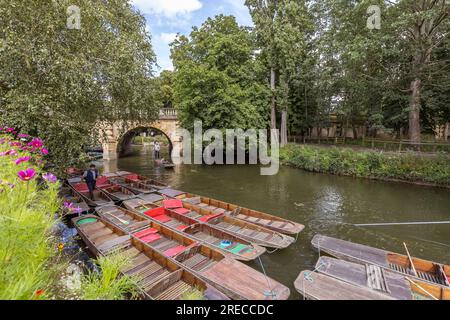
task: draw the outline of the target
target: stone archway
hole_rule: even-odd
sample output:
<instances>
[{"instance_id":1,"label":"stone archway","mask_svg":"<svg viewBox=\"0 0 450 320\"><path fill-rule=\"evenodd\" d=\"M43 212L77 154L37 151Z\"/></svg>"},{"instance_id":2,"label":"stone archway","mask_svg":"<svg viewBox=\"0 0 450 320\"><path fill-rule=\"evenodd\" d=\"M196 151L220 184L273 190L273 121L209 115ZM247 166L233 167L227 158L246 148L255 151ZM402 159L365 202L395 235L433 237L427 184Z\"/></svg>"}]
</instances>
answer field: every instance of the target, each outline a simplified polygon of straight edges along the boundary
<instances>
[{"instance_id":1,"label":"stone archway","mask_svg":"<svg viewBox=\"0 0 450 320\"><path fill-rule=\"evenodd\" d=\"M171 114L168 116L161 114L159 120L151 123L136 123L126 122L128 123L118 122L113 125L100 126L102 138L103 154L103 160L116 160L119 156L118 150L123 138L128 133L139 128L153 128L163 133L168 139L172 148L181 148L181 139L177 134L178 121L175 113L175 116Z\"/></svg>"},{"instance_id":2,"label":"stone archway","mask_svg":"<svg viewBox=\"0 0 450 320\"><path fill-rule=\"evenodd\" d=\"M164 136L167 140L169 147L169 154L170 156L173 149L173 144L170 136L165 132L159 129L154 126L149 127L139 127L132 129L128 131L119 138L117 149L118 156L121 157L129 155L131 151L131 148L134 138L142 133L154 132L156 137L158 135Z\"/></svg>"}]
</instances>

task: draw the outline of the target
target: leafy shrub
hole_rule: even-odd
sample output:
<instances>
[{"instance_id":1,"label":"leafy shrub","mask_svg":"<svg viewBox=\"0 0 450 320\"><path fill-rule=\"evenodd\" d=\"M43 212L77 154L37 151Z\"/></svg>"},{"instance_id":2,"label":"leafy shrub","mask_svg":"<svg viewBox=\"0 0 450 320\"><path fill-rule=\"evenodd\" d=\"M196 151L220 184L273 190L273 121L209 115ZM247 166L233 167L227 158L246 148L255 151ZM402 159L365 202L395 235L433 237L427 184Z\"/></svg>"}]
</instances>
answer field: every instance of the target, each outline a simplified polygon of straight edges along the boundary
<instances>
[{"instance_id":1,"label":"leafy shrub","mask_svg":"<svg viewBox=\"0 0 450 320\"><path fill-rule=\"evenodd\" d=\"M404 154L386 153L374 151L356 151L348 148L320 147L290 144L280 150L280 158L282 163L309 171L361 177L384 179L397 179L415 182L425 182L446 185L450 185L450 160L447 154L443 153L433 157L423 157L413 153Z\"/></svg>"}]
</instances>

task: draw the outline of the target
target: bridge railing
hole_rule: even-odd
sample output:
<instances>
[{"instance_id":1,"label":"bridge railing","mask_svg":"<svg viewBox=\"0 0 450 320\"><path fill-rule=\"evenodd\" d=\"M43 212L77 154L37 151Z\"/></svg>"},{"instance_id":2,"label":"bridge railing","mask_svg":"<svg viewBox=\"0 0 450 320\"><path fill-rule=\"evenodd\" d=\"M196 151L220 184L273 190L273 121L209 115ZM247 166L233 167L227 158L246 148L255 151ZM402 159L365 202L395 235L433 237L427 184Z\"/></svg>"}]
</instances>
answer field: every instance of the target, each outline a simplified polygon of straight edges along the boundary
<instances>
[{"instance_id":1,"label":"bridge railing","mask_svg":"<svg viewBox=\"0 0 450 320\"><path fill-rule=\"evenodd\" d=\"M159 116L160 120L176 120L177 118L177 110L173 108L163 108L165 109L160 109L160 111Z\"/></svg>"}]
</instances>

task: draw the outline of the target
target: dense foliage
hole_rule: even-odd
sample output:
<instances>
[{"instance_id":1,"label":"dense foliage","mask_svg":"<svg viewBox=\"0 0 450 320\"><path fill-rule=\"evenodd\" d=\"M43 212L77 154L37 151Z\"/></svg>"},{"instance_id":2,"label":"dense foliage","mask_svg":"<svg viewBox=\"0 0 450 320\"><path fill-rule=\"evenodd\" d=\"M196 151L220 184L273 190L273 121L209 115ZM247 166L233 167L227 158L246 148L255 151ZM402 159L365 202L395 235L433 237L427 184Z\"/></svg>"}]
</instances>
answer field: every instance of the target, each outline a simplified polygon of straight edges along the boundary
<instances>
[{"instance_id":1,"label":"dense foliage","mask_svg":"<svg viewBox=\"0 0 450 320\"><path fill-rule=\"evenodd\" d=\"M100 1L82 0L68 2L64 0L26 1L13 1L3 0L0 6L0 89L0 121L36 135L46 136L52 162L62 167L77 161L83 148L97 132L99 121L113 121L117 119L156 119L157 109L154 103L152 78L155 59L150 37L145 28L145 19L133 10L127 0ZM73 13L67 12L69 5L76 5L80 8L81 29L68 29L68 19Z\"/></svg>"},{"instance_id":2,"label":"dense foliage","mask_svg":"<svg viewBox=\"0 0 450 320\"><path fill-rule=\"evenodd\" d=\"M289 144L280 151L280 158L283 163L309 171L357 177L381 179L391 179L415 182L422 182L450 186L450 163L446 154L436 157L423 157L411 154L382 153L373 151L364 151L356 152L352 149L344 149L333 147L324 147L302 146Z\"/></svg>"},{"instance_id":3,"label":"dense foliage","mask_svg":"<svg viewBox=\"0 0 450 320\"><path fill-rule=\"evenodd\" d=\"M213 19L209 18L200 28L194 27L189 37L179 35L172 45L172 56L176 71L174 78L174 95L175 105L179 112L179 119L184 128L192 130L194 121L198 119L202 120L204 129L215 128L219 129L236 128L266 128L268 98L270 94L264 85L260 67L260 60L256 51L256 44L249 29L238 25L234 17L221 15Z\"/></svg>"},{"instance_id":4,"label":"dense foliage","mask_svg":"<svg viewBox=\"0 0 450 320\"><path fill-rule=\"evenodd\" d=\"M446 124L450 118L449 96L450 44L448 33L450 29L450 10L447 1L403 0L394 2L381 0L324 1L298 0L246 0L254 25L251 30L237 26L233 18L220 16L206 21L200 28L194 28L190 37L179 36L173 47L175 105L180 108L183 122L188 128L196 117L217 128L244 123L253 124L252 119L270 119L270 127L281 129L280 142L285 145L289 134L306 134L314 127L328 127L331 121L338 121L346 130L364 125L372 136L380 130L419 142L421 132L433 133L437 126ZM380 27L369 27L374 18L373 5L380 7ZM250 92L255 92L256 99L248 97ZM247 105L248 101L253 103L253 108ZM258 52L252 59L252 52Z\"/></svg>"},{"instance_id":5,"label":"dense foliage","mask_svg":"<svg viewBox=\"0 0 450 320\"><path fill-rule=\"evenodd\" d=\"M374 134L377 129L405 130L413 141L420 140L421 127L432 132L436 126L448 122L450 108L441 103L449 99L449 48L450 10L447 1L403 0L395 2L379 0L338 1L330 0L319 1L295 0L246 0L252 16L261 47L268 55L266 71L274 70L276 78L276 106L281 115L281 143L286 142L285 111L289 110L288 130L295 133L303 133L312 126L323 127L328 125L330 113L336 116L347 126L366 125ZM381 10L381 28L368 28L367 22L373 12L367 9L376 4Z\"/></svg>"}]
</instances>

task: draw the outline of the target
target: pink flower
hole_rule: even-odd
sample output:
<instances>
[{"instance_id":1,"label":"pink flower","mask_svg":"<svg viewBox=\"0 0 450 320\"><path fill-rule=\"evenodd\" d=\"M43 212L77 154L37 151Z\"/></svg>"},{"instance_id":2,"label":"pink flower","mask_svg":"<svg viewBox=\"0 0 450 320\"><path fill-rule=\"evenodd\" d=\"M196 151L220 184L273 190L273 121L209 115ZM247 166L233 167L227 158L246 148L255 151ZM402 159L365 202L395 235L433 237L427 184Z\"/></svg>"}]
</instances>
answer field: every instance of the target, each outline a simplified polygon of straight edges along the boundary
<instances>
[{"instance_id":1,"label":"pink flower","mask_svg":"<svg viewBox=\"0 0 450 320\"><path fill-rule=\"evenodd\" d=\"M10 146L22 146L22 143L18 142L10 142Z\"/></svg>"},{"instance_id":2,"label":"pink flower","mask_svg":"<svg viewBox=\"0 0 450 320\"><path fill-rule=\"evenodd\" d=\"M31 136L27 134L20 134L19 133L18 138L28 138Z\"/></svg>"},{"instance_id":3,"label":"pink flower","mask_svg":"<svg viewBox=\"0 0 450 320\"><path fill-rule=\"evenodd\" d=\"M6 127L6 132L11 133L15 133L15 129L11 127L7 128Z\"/></svg>"},{"instance_id":4,"label":"pink flower","mask_svg":"<svg viewBox=\"0 0 450 320\"><path fill-rule=\"evenodd\" d=\"M15 162L16 165L18 165L24 162L26 162L30 160L31 160L31 156L25 156L27 157L22 157L17 159Z\"/></svg>"},{"instance_id":5,"label":"pink flower","mask_svg":"<svg viewBox=\"0 0 450 320\"><path fill-rule=\"evenodd\" d=\"M4 139L0 139L0 144L4 144L6 140Z\"/></svg>"},{"instance_id":6,"label":"pink flower","mask_svg":"<svg viewBox=\"0 0 450 320\"><path fill-rule=\"evenodd\" d=\"M43 155L48 155L49 153L48 149L44 148L43 149L42 147L41 152Z\"/></svg>"},{"instance_id":7,"label":"pink flower","mask_svg":"<svg viewBox=\"0 0 450 320\"><path fill-rule=\"evenodd\" d=\"M30 146L34 148L35 149L41 148L43 145L43 143L41 139L37 138L33 138L33 140L29 143L27 144Z\"/></svg>"},{"instance_id":8,"label":"pink flower","mask_svg":"<svg viewBox=\"0 0 450 320\"><path fill-rule=\"evenodd\" d=\"M0 156L7 156L11 155L13 156L17 154L16 150L7 150L9 151L2 152L1 151Z\"/></svg>"},{"instance_id":9,"label":"pink flower","mask_svg":"<svg viewBox=\"0 0 450 320\"><path fill-rule=\"evenodd\" d=\"M29 168L24 171L19 171L18 173L18 177L23 181L28 181L32 180L35 176L36 175L36 171L32 168Z\"/></svg>"},{"instance_id":10,"label":"pink flower","mask_svg":"<svg viewBox=\"0 0 450 320\"><path fill-rule=\"evenodd\" d=\"M50 173L47 173L42 176L45 181L52 183L56 183L57 179L58 178L54 175Z\"/></svg>"}]
</instances>

